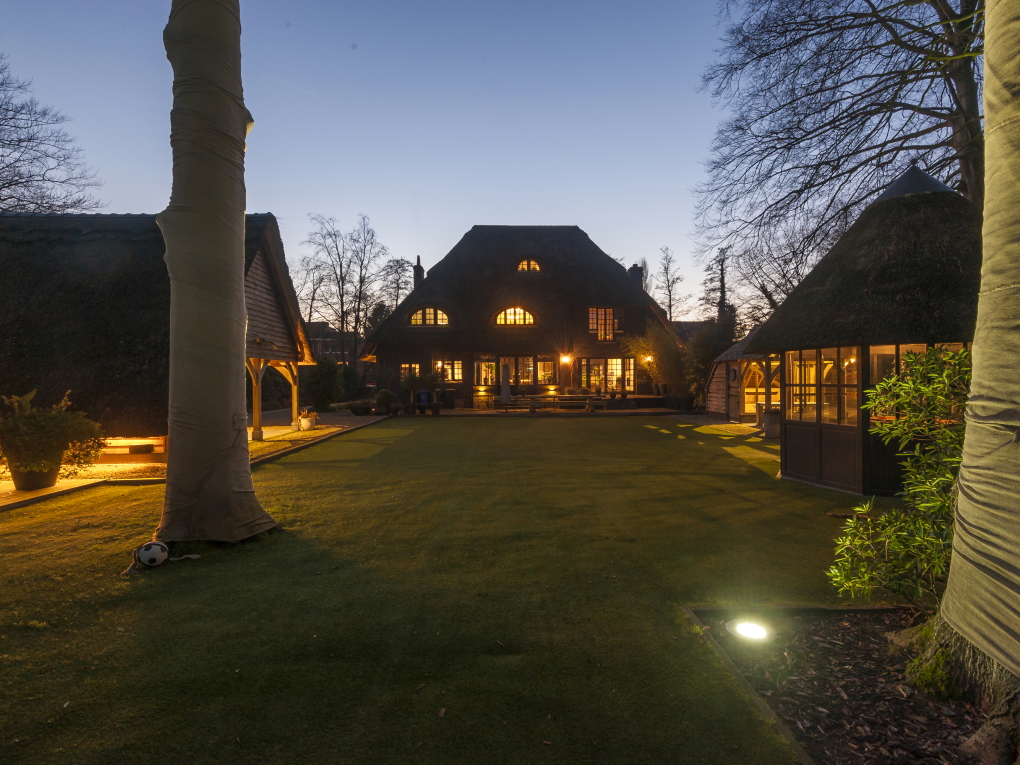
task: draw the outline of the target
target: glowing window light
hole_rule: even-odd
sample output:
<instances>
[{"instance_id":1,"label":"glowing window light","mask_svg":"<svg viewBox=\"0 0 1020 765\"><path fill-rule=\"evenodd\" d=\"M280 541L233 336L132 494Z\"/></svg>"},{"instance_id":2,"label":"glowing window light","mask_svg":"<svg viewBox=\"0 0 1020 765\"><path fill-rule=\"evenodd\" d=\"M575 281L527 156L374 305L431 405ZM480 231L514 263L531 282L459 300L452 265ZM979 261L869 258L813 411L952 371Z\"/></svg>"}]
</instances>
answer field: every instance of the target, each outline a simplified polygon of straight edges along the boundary
<instances>
[{"instance_id":1,"label":"glowing window light","mask_svg":"<svg viewBox=\"0 0 1020 765\"><path fill-rule=\"evenodd\" d=\"M496 315L496 325L530 325L534 324L534 319L531 313L521 308L508 308Z\"/></svg>"},{"instance_id":2,"label":"glowing window light","mask_svg":"<svg viewBox=\"0 0 1020 765\"><path fill-rule=\"evenodd\" d=\"M428 325L436 325L445 326L449 324L449 320L447 314L439 309L430 307L431 308L420 309L411 315L410 323L415 326Z\"/></svg>"},{"instance_id":3,"label":"glowing window light","mask_svg":"<svg viewBox=\"0 0 1020 765\"><path fill-rule=\"evenodd\" d=\"M538 263L531 259L527 259L522 261L518 264L518 271L539 271L540 269Z\"/></svg>"}]
</instances>

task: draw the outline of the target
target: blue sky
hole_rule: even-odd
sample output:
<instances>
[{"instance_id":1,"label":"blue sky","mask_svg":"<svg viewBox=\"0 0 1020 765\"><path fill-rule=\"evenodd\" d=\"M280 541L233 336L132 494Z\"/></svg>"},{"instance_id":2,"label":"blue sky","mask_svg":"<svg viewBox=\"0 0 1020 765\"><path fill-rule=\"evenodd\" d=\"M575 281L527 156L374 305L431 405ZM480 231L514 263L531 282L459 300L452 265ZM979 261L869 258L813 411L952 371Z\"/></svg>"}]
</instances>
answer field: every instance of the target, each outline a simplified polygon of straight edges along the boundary
<instances>
[{"instance_id":1,"label":"blue sky","mask_svg":"<svg viewBox=\"0 0 1020 765\"><path fill-rule=\"evenodd\" d=\"M247 104L255 119L247 157L248 210L274 212L280 219L287 255L294 262L304 253L309 212L336 216L347 229L364 212L393 254L433 265L475 224L577 224L610 255L654 263L661 245L674 249L687 276L687 291L696 291L702 275L692 260L692 190L703 176L703 162L720 113L697 87L719 37L714 2L418 1L347 2L242 0L243 72ZM16 75L33 79L37 98L74 118L69 128L106 185L99 192L108 212L159 212L170 192L171 160L168 140L172 74L160 40L170 3L147 0L0 0L0 46Z\"/></svg>"}]
</instances>

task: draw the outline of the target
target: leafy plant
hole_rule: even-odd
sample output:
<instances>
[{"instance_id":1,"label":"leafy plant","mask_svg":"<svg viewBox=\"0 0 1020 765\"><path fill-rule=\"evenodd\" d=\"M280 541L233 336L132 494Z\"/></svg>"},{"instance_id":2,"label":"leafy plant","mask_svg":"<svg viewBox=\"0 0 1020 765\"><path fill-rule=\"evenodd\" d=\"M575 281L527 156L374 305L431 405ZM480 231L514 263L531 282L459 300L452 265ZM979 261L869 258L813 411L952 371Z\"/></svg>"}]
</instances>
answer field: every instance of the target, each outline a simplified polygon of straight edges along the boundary
<instances>
[{"instance_id":1,"label":"leafy plant","mask_svg":"<svg viewBox=\"0 0 1020 765\"><path fill-rule=\"evenodd\" d=\"M23 396L0 397L11 413L0 419L0 463L20 472L48 472L60 467L62 477L73 477L98 460L105 443L99 426L79 412L70 411L69 391L58 404L48 408L32 408L35 390Z\"/></svg>"},{"instance_id":2,"label":"leafy plant","mask_svg":"<svg viewBox=\"0 0 1020 765\"><path fill-rule=\"evenodd\" d=\"M391 391L387 389L381 389L376 396L376 406L379 411L387 411L391 409L397 401L397 396Z\"/></svg>"},{"instance_id":3,"label":"leafy plant","mask_svg":"<svg viewBox=\"0 0 1020 765\"><path fill-rule=\"evenodd\" d=\"M854 509L855 515L845 523L842 536L836 540L836 559L827 576L839 592L869 599L877 588L920 604L936 605L944 589L951 556L953 511L956 479L961 461L965 425L964 414L971 379L971 357L969 351L934 347L923 353L905 353L900 376L890 376L867 392L869 398L864 407L872 412L873 421L870 432L880 435L884 443L898 442L904 473L903 508L893 509L878 517L871 516L873 505L871 500Z\"/></svg>"}]
</instances>

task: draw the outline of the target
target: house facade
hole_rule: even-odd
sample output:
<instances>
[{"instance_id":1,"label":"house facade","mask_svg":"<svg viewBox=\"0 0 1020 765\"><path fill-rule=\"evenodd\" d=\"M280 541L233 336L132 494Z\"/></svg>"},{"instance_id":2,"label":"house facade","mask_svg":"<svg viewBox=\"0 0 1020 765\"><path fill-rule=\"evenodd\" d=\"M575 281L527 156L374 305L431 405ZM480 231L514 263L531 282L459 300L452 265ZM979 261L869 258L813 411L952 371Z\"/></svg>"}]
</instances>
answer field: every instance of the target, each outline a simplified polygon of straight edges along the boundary
<instances>
[{"instance_id":1,"label":"house facade","mask_svg":"<svg viewBox=\"0 0 1020 765\"><path fill-rule=\"evenodd\" d=\"M627 269L596 246L584 231L575 226L476 226L426 275L420 264L415 267L414 290L367 340L366 354L402 375L434 373L455 398L467 401L498 394L505 380L514 394L556 393L572 389L635 391L638 360L627 352L622 342L625 337L643 333L649 320L669 327L664 312L642 288L642 269L636 266Z\"/></svg>"}]
</instances>

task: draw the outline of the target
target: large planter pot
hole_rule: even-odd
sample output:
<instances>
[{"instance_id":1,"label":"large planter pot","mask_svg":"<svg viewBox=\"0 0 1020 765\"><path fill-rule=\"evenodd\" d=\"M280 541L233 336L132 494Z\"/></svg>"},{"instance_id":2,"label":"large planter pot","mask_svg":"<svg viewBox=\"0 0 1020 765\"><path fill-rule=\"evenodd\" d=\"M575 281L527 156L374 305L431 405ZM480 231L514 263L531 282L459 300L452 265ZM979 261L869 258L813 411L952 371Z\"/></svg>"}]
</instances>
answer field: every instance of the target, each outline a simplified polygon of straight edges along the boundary
<instances>
[{"instance_id":1,"label":"large planter pot","mask_svg":"<svg viewBox=\"0 0 1020 765\"><path fill-rule=\"evenodd\" d=\"M304 431L308 431L316 428L316 422L317 418L313 417L300 417L299 420L299 430Z\"/></svg>"},{"instance_id":2,"label":"large planter pot","mask_svg":"<svg viewBox=\"0 0 1020 765\"><path fill-rule=\"evenodd\" d=\"M12 468L10 470L15 487L18 491L33 491L51 487L55 485L58 479L59 471L59 467L50 471L44 472L24 472L16 470Z\"/></svg>"}]
</instances>

